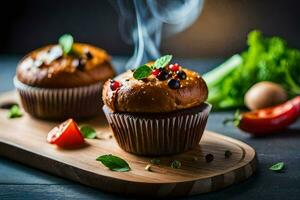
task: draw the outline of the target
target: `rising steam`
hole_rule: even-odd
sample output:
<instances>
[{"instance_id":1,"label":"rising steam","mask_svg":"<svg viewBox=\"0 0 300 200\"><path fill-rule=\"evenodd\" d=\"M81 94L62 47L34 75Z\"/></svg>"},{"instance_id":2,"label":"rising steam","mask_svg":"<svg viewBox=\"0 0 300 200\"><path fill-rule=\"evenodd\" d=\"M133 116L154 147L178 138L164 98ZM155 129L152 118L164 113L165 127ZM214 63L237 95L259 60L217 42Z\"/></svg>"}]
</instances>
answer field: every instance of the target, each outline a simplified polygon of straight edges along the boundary
<instances>
[{"instance_id":1,"label":"rising steam","mask_svg":"<svg viewBox=\"0 0 300 200\"><path fill-rule=\"evenodd\" d=\"M119 19L119 26L122 38L126 43L134 45L134 54L129 60L126 65L126 69L134 68L147 61L155 59L160 56L159 48L160 46L162 35L167 36L183 31L195 21L199 15L202 9L204 0L112 0L111 3L117 10L120 16Z\"/></svg>"}]
</instances>

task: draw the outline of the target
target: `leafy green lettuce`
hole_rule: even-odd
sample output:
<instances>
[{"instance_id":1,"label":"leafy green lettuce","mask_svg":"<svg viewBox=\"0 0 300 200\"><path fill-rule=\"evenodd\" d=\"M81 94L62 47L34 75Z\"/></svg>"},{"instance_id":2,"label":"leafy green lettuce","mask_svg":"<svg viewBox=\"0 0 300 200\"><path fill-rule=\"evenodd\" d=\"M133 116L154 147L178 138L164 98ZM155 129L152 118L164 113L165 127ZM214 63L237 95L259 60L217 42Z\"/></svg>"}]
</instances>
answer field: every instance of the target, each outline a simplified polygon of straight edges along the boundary
<instances>
[{"instance_id":1,"label":"leafy green lettuce","mask_svg":"<svg viewBox=\"0 0 300 200\"><path fill-rule=\"evenodd\" d=\"M239 55L235 55L215 69L203 75L209 89L209 94L208 101L212 104L215 109L230 109L244 106L244 95L251 86L260 81L269 81L281 84L284 87L291 97L300 94L300 50L289 48L284 40L279 37L264 37L261 32L256 30L249 33L248 38L248 50Z\"/></svg>"}]
</instances>

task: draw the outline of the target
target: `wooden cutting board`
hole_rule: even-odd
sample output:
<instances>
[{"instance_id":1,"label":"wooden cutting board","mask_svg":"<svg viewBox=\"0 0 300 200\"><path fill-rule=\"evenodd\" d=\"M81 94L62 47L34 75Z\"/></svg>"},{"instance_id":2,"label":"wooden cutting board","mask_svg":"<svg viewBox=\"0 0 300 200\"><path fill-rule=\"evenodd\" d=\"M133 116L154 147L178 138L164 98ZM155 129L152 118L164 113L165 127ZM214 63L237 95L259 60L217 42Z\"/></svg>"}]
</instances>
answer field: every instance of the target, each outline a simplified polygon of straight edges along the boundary
<instances>
[{"instance_id":1,"label":"wooden cutting board","mask_svg":"<svg viewBox=\"0 0 300 200\"><path fill-rule=\"evenodd\" d=\"M160 157L161 165L153 165L151 172L145 170L145 166L150 163L151 158L147 157L136 156L125 152L119 148L113 138L110 138L111 133L103 114L91 120L78 123L81 124L89 124L96 128L100 139L86 139L86 146L79 149L68 150L60 149L46 142L46 136L49 130L58 123L34 119L26 114L23 117L14 119L8 119L7 114L8 110L0 109L0 155L7 157L25 164L68 179L96 188L111 192L126 194L162 196L176 196L197 194L215 191L246 179L252 175L256 168L256 154L254 149L248 145L240 141L215 133L206 130L198 148L185 153L177 155L165 157ZM100 163L94 160L99 156L104 154L111 154L119 156L127 161L131 167L131 171L127 172L114 172L109 170ZM7 103L14 102L18 102L16 93L14 91L0 95L0 106ZM170 167L170 162L175 159L181 161L182 165L181 169L174 169ZM206 154L213 154L214 160L208 163L204 160ZM231 157L225 159L224 152L229 149L232 153Z\"/></svg>"}]
</instances>

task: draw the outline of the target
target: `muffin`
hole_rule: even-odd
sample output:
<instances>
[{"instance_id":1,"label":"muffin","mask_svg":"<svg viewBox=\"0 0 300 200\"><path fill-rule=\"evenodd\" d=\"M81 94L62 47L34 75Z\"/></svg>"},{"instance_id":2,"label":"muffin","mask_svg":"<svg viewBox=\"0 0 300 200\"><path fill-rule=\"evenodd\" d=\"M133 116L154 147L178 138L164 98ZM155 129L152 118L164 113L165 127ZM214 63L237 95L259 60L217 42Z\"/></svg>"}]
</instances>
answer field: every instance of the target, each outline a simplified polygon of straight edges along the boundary
<instances>
[{"instance_id":1,"label":"muffin","mask_svg":"<svg viewBox=\"0 0 300 200\"><path fill-rule=\"evenodd\" d=\"M106 80L114 76L115 74L111 64L111 58L104 50L88 44L78 43L73 43L73 38L69 35L64 35L60 40L60 44L49 45L38 49L31 52L27 55L19 62L14 80L14 85L19 93L24 110L32 116L45 119L60 120L68 118L83 118L92 116L98 113L102 106L99 101L103 84ZM61 39L69 38L65 43Z\"/></svg>"},{"instance_id":2,"label":"muffin","mask_svg":"<svg viewBox=\"0 0 300 200\"><path fill-rule=\"evenodd\" d=\"M167 64L172 60L168 58L169 62L158 62L166 59L165 56L155 62L140 67L135 70L128 71L108 81L104 84L102 96L104 104L103 109L117 142L122 149L128 152L140 155L155 156L181 153L191 149L198 145L203 133L211 107L209 104L205 103L208 95L208 90L206 84L199 74L195 72L182 67L177 64Z\"/></svg>"}]
</instances>

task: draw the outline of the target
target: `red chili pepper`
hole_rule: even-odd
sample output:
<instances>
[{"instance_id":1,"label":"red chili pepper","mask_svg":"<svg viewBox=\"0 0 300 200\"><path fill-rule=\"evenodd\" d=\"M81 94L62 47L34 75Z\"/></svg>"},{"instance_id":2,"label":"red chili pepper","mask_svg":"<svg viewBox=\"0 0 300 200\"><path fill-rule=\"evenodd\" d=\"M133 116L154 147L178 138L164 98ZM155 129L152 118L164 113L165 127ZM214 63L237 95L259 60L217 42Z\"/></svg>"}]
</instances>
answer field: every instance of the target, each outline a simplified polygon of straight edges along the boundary
<instances>
[{"instance_id":1,"label":"red chili pepper","mask_svg":"<svg viewBox=\"0 0 300 200\"><path fill-rule=\"evenodd\" d=\"M73 119L68 119L68 120L64 122L58 126L53 128L48 134L47 139L48 142L52 144L55 144L60 147L65 148L71 148L79 146L83 144L84 142L84 138L81 133L78 126Z\"/></svg>"},{"instance_id":2,"label":"red chili pepper","mask_svg":"<svg viewBox=\"0 0 300 200\"><path fill-rule=\"evenodd\" d=\"M250 133L254 135L267 135L279 131L283 129L294 122L300 115L300 96L298 96L282 104L272 107L244 113L241 114L237 113L232 121L233 121L236 126L242 130L246 132Z\"/></svg>"}]
</instances>

